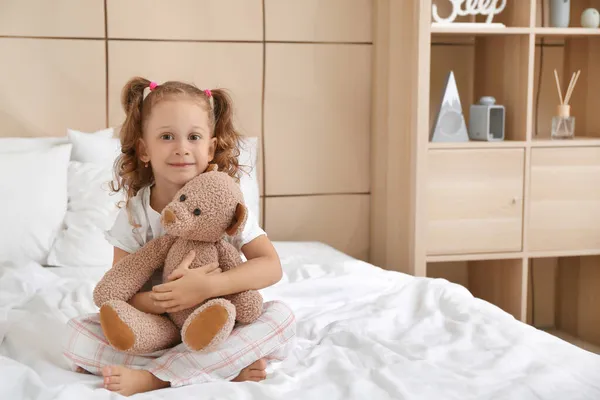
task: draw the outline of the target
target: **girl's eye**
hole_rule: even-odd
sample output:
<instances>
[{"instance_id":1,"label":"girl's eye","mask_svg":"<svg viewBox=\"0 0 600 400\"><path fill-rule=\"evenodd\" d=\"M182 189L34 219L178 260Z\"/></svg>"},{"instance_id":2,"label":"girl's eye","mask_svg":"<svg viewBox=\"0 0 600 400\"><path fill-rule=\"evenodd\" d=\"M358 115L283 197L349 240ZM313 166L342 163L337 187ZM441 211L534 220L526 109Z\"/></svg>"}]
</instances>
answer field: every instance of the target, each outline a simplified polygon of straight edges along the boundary
<instances>
[{"instance_id":1,"label":"girl's eye","mask_svg":"<svg viewBox=\"0 0 600 400\"><path fill-rule=\"evenodd\" d=\"M201 135L197 134L191 134L189 138L191 139L189 140L199 140L201 139Z\"/></svg>"},{"instance_id":2,"label":"girl's eye","mask_svg":"<svg viewBox=\"0 0 600 400\"><path fill-rule=\"evenodd\" d=\"M169 133L168 133L161 135L161 139L166 140L171 140L173 139L173 135Z\"/></svg>"}]
</instances>

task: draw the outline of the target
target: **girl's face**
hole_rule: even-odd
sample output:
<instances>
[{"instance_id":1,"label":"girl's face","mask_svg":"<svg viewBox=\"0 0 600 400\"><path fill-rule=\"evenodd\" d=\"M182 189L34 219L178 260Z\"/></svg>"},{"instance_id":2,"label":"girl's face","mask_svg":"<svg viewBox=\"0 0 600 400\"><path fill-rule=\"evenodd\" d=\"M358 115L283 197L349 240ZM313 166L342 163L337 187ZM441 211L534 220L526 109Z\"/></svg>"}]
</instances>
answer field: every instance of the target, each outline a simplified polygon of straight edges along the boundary
<instances>
[{"instance_id":1,"label":"girl's face","mask_svg":"<svg viewBox=\"0 0 600 400\"><path fill-rule=\"evenodd\" d=\"M162 181L181 186L205 170L214 157L216 138L212 137L207 111L196 102L190 99L167 99L154 105L150 117L146 122L143 137L140 143L140 157L143 162L150 163L157 183Z\"/></svg>"}]
</instances>

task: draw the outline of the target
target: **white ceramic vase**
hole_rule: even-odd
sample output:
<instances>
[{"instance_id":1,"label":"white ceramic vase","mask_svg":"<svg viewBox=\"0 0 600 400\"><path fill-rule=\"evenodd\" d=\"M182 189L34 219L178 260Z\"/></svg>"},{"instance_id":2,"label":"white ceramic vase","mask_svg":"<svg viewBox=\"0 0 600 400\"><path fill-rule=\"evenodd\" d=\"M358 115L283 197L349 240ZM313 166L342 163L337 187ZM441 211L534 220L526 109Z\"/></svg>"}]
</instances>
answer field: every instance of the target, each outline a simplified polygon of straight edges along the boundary
<instances>
[{"instance_id":1,"label":"white ceramic vase","mask_svg":"<svg viewBox=\"0 0 600 400\"><path fill-rule=\"evenodd\" d=\"M558 28L566 28L569 26L570 16L570 0L549 0L550 12L550 26Z\"/></svg>"}]
</instances>

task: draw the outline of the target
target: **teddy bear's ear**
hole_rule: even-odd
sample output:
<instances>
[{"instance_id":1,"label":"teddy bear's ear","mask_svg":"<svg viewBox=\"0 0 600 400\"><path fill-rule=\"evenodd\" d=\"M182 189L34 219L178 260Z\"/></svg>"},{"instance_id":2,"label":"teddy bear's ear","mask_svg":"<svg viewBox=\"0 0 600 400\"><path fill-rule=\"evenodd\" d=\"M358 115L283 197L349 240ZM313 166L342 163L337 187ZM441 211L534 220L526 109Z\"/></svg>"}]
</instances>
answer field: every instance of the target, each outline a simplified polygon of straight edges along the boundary
<instances>
[{"instance_id":1,"label":"teddy bear's ear","mask_svg":"<svg viewBox=\"0 0 600 400\"><path fill-rule=\"evenodd\" d=\"M218 171L218 165L216 164L209 164L205 171L205 172Z\"/></svg>"},{"instance_id":2,"label":"teddy bear's ear","mask_svg":"<svg viewBox=\"0 0 600 400\"><path fill-rule=\"evenodd\" d=\"M233 236L237 234L245 222L247 217L247 210L246 206L239 202L236 207L235 213L230 225L226 230L226 232L229 236Z\"/></svg>"}]
</instances>

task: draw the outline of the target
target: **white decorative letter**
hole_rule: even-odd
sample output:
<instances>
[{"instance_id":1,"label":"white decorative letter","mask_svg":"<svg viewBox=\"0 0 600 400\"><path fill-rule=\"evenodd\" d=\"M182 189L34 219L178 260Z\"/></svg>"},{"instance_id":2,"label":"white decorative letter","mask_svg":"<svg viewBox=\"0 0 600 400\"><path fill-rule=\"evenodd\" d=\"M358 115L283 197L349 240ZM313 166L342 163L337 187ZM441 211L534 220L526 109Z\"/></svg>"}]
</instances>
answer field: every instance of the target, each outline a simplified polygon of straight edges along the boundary
<instances>
[{"instance_id":1,"label":"white decorative letter","mask_svg":"<svg viewBox=\"0 0 600 400\"><path fill-rule=\"evenodd\" d=\"M440 17L437 4L432 4L432 17L435 22L445 24L454 22L457 16L480 15L487 16L485 23L490 24L495 16L503 11L508 0L449 0L452 5L452 10L449 16L445 18Z\"/></svg>"}]
</instances>

